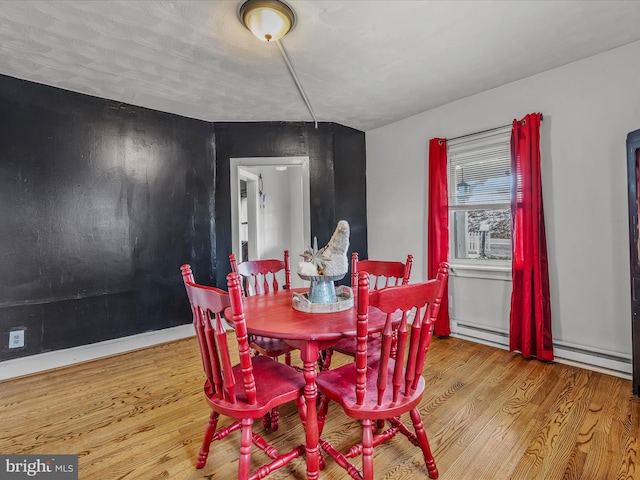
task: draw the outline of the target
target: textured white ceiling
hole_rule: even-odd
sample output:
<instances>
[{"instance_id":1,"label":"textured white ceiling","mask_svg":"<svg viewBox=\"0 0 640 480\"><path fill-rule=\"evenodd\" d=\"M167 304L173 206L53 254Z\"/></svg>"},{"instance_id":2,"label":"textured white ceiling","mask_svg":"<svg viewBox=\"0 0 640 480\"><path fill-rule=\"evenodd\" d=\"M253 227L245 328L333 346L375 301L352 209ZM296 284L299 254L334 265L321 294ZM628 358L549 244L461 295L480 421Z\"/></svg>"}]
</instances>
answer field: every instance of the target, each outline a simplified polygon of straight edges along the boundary
<instances>
[{"instance_id":1,"label":"textured white ceiling","mask_svg":"<svg viewBox=\"0 0 640 480\"><path fill-rule=\"evenodd\" d=\"M323 0L288 0L297 15L297 26L282 41L319 121L335 122L366 131L470 95L635 41L640 40L640 1L531 1ZM241 0L208 1L204 0L69 0L0 0L0 73L79 92L209 121L312 121L276 45L258 41L238 22L236 12Z\"/></svg>"}]
</instances>

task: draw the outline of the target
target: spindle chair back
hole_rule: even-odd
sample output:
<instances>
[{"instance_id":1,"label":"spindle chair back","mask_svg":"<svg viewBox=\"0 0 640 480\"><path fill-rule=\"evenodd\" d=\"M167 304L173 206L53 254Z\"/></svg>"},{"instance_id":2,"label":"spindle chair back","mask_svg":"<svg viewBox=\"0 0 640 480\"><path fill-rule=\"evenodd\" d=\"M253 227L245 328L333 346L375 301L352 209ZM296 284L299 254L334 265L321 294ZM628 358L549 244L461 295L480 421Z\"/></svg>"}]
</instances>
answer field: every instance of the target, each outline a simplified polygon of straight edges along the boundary
<instances>
[{"instance_id":1,"label":"spindle chair back","mask_svg":"<svg viewBox=\"0 0 640 480\"><path fill-rule=\"evenodd\" d=\"M291 283L289 254L288 250L284 250L283 260L275 259L250 260L238 264L233 253L229 257L232 271L240 275L243 295L248 296L264 294L271 292L276 292L281 288L289 291ZM282 340L261 336L251 335L248 340L255 354L262 354L277 360L280 356L284 355L286 364L291 366L291 352L295 349ZM279 410L276 408L263 417L263 426L274 431L278 429L279 421ZM284 282L281 286L276 276L284 274Z\"/></svg>"},{"instance_id":2,"label":"spindle chair back","mask_svg":"<svg viewBox=\"0 0 640 480\"><path fill-rule=\"evenodd\" d=\"M204 396L211 409L208 423L196 463L197 468L203 468L206 464L212 442L223 439L236 430L241 430L238 470L238 479L245 480L261 478L304 454L304 446L298 446L282 455L260 435L253 431L254 419L263 417L274 408L291 401L296 401L302 422L306 420L302 393L305 382L303 375L292 368L264 356L252 357L250 353L239 275L232 273L228 276L229 294L218 288L195 284L190 266L186 264L181 267L184 283L191 308L205 375ZM239 363L234 365L229 350L236 346L229 341L222 319L225 311L236 332ZM251 444L261 449L272 460L257 468L251 475ZM230 426L217 430L218 421L221 414L234 419Z\"/></svg>"},{"instance_id":3,"label":"spindle chair back","mask_svg":"<svg viewBox=\"0 0 640 480\"><path fill-rule=\"evenodd\" d=\"M360 420L362 425L362 441L343 454L327 441L321 438L320 444L324 451L335 459L354 479L374 480L373 450L375 446L394 437L397 433L401 433L422 450L428 475L437 479L438 473L418 407L425 390L425 383L422 373L448 276L448 265L444 262L439 268L436 278L423 283L370 290L368 272L358 273L358 288L357 353L354 362L334 369L319 372L316 382L322 399L318 415L320 433L327 414L330 401L338 403L349 417ZM379 309L388 317L381 336L381 347L375 356L368 354L368 315L371 308ZM399 323L397 330L397 353L394 359L391 354L394 323ZM413 426L413 432L401 421L401 415L408 412ZM362 455L362 470L358 469L349 459ZM373 433L378 420L384 420L389 427Z\"/></svg>"}]
</instances>

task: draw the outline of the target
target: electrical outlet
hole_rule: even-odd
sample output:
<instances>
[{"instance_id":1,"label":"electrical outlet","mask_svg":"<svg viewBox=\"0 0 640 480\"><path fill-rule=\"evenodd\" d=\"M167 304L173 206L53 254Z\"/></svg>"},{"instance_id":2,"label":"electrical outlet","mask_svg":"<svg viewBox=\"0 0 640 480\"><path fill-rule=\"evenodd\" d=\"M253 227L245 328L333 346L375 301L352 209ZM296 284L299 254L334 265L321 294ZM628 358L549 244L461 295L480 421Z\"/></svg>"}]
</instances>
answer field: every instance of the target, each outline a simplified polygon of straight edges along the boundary
<instances>
[{"instance_id":1,"label":"electrical outlet","mask_svg":"<svg viewBox=\"0 0 640 480\"><path fill-rule=\"evenodd\" d=\"M9 348L19 348L24 347L25 340L24 336L25 330L15 330L9 332Z\"/></svg>"}]
</instances>

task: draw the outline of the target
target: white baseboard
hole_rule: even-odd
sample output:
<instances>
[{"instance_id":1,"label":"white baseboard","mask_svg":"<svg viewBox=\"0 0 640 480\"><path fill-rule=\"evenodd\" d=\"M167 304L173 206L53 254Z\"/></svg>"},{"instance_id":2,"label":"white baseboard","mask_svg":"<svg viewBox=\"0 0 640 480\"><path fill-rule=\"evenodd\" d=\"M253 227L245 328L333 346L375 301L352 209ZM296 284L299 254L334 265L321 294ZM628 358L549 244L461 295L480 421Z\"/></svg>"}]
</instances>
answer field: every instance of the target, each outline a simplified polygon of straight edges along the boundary
<instances>
[{"instance_id":1,"label":"white baseboard","mask_svg":"<svg viewBox=\"0 0 640 480\"><path fill-rule=\"evenodd\" d=\"M0 362L0 380L4 380L52 369L105 357L171 341L190 337L195 335L194 326L190 324L154 331L92 344L38 354Z\"/></svg>"},{"instance_id":2,"label":"white baseboard","mask_svg":"<svg viewBox=\"0 0 640 480\"><path fill-rule=\"evenodd\" d=\"M566 342L554 342L554 357L556 362L570 365L630 380L632 379L632 371L631 356L614 352L593 349L592 347L574 345ZM508 332L471 323L452 320L452 332L451 336L504 349L509 349Z\"/></svg>"}]
</instances>

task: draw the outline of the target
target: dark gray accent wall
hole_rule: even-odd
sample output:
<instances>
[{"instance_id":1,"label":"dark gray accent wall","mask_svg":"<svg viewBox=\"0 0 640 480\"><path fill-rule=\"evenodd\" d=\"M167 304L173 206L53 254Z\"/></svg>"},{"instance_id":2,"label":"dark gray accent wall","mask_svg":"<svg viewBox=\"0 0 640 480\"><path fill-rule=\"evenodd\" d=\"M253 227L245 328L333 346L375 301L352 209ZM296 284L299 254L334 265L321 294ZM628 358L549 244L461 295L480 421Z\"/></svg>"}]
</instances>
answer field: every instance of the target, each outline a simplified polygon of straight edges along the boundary
<instances>
[{"instance_id":1,"label":"dark gray accent wall","mask_svg":"<svg viewBox=\"0 0 640 480\"><path fill-rule=\"evenodd\" d=\"M345 126L333 124L334 134L334 180L336 212L337 220L344 219L350 223L350 252L358 252L360 259L368 259L367 228L366 215L367 211L366 202L366 150L364 133Z\"/></svg>"},{"instance_id":2,"label":"dark gray accent wall","mask_svg":"<svg viewBox=\"0 0 640 480\"><path fill-rule=\"evenodd\" d=\"M310 155L312 231L320 243L328 241L338 220L347 219L352 229L351 246L366 256L366 221L364 133L337 124L278 123L209 123L63 90L0 75L0 334L0 361L190 323L191 317L179 270L180 264L191 263L198 282L225 288L231 242L229 175L229 157ZM25 348L8 349L8 332L17 328L26 329Z\"/></svg>"},{"instance_id":3,"label":"dark gray accent wall","mask_svg":"<svg viewBox=\"0 0 640 480\"><path fill-rule=\"evenodd\" d=\"M0 328L0 360L76 346L179 325L191 320L178 268L187 259L195 262L203 282L212 281L210 276L215 235L212 226L214 203L212 186L215 172L213 124L123 104L11 78L0 76ZM8 349L8 332L17 327L26 329L24 349Z\"/></svg>"}]
</instances>

